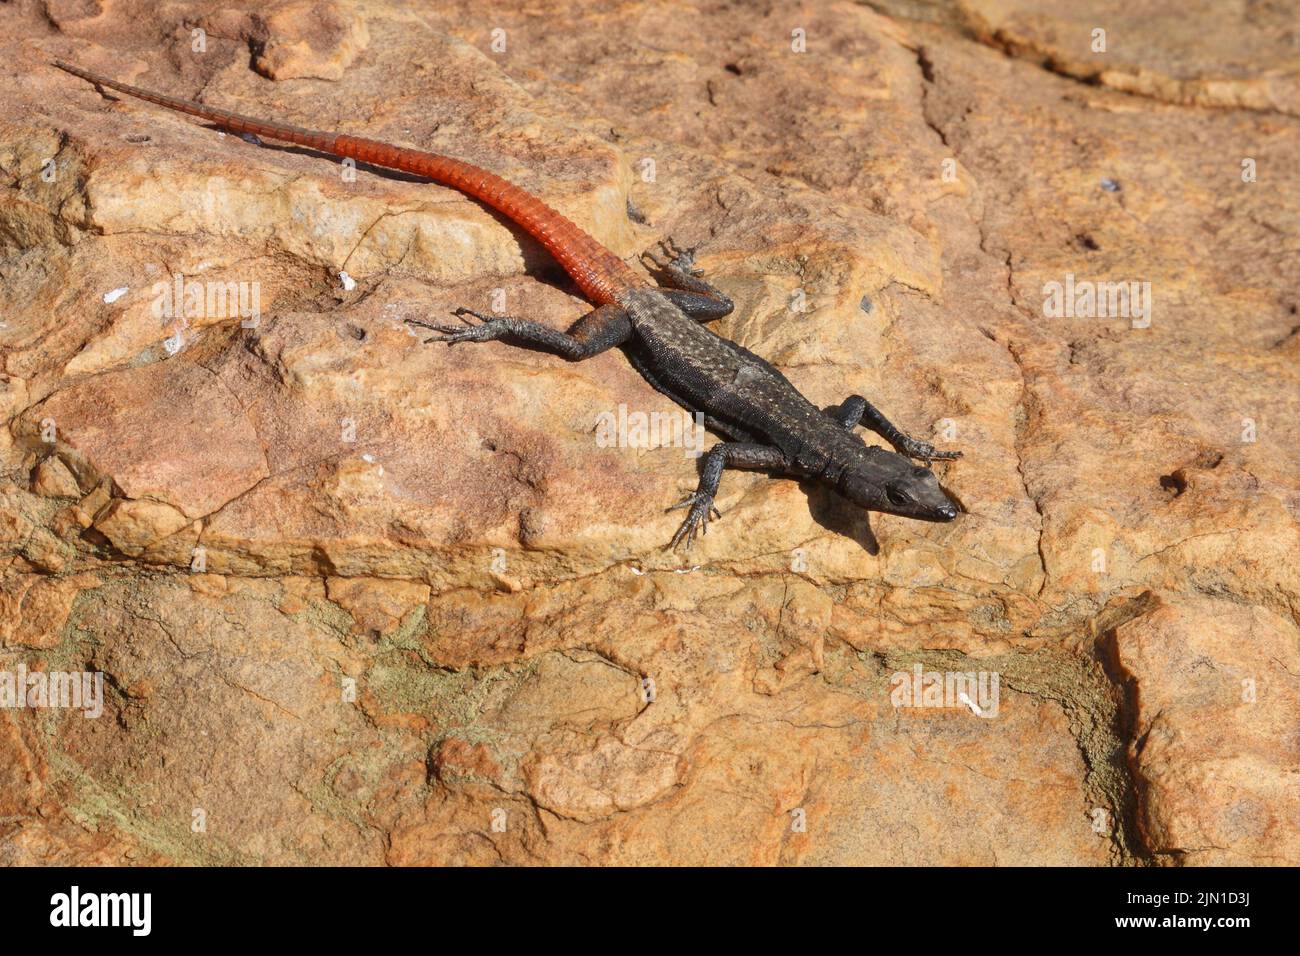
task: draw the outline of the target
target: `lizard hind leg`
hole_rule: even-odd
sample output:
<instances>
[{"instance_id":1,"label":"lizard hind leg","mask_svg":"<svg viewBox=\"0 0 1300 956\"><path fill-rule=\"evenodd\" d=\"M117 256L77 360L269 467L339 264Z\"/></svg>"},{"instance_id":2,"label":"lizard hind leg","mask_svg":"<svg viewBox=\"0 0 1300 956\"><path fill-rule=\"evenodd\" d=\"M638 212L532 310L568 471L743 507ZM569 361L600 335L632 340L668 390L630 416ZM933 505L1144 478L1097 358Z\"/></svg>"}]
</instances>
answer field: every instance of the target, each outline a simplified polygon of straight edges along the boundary
<instances>
[{"instance_id":1,"label":"lizard hind leg","mask_svg":"<svg viewBox=\"0 0 1300 956\"><path fill-rule=\"evenodd\" d=\"M576 361L591 357L627 342L632 337L632 325L627 313L618 305L611 303L596 308L563 332L537 322L512 317L487 315L462 307L451 313L461 320L462 325L438 324L408 318L408 324L428 329L436 333L425 340L426 344L434 342L445 342L451 345L467 342L503 341L556 354L572 361Z\"/></svg>"},{"instance_id":2,"label":"lizard hind leg","mask_svg":"<svg viewBox=\"0 0 1300 956\"><path fill-rule=\"evenodd\" d=\"M688 551L697 534L706 534L709 518L722 516L713 504L723 470L727 467L777 471L791 467L789 461L778 448L751 442L723 442L713 446L706 455L697 490L667 510L689 508L687 516L667 547L671 550L684 541Z\"/></svg>"},{"instance_id":3,"label":"lizard hind leg","mask_svg":"<svg viewBox=\"0 0 1300 956\"><path fill-rule=\"evenodd\" d=\"M649 249L641 255L642 262L662 286L660 292L684 313L700 322L710 322L730 314L734 307L732 300L718 288L701 278L702 272L694 266L694 249L682 250L670 239L658 243L658 252Z\"/></svg>"}]
</instances>

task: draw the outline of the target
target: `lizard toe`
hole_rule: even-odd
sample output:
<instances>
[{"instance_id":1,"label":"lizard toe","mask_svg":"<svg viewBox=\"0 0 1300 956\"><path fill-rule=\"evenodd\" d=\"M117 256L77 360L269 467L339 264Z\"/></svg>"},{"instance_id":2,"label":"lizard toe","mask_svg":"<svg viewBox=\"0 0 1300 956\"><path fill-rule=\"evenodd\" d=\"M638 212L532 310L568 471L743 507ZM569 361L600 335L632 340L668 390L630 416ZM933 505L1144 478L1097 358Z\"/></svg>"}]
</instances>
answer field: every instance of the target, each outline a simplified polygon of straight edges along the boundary
<instances>
[{"instance_id":1,"label":"lizard toe","mask_svg":"<svg viewBox=\"0 0 1300 956\"><path fill-rule=\"evenodd\" d=\"M466 325L474 325L467 317L472 317L482 323L488 323L492 321L493 317L484 314L465 307L458 307L450 313Z\"/></svg>"},{"instance_id":2,"label":"lizard toe","mask_svg":"<svg viewBox=\"0 0 1300 956\"><path fill-rule=\"evenodd\" d=\"M665 511L666 513L675 510L691 507L695 502L697 493L693 492L675 504L668 507Z\"/></svg>"},{"instance_id":3,"label":"lizard toe","mask_svg":"<svg viewBox=\"0 0 1300 956\"><path fill-rule=\"evenodd\" d=\"M711 516L722 516L714 506L712 496L698 491L687 496L680 502L666 510L670 511L689 506L690 511L669 544L669 549L674 548L680 543L684 543L687 551L697 538L707 534L708 526Z\"/></svg>"},{"instance_id":4,"label":"lizard toe","mask_svg":"<svg viewBox=\"0 0 1300 956\"><path fill-rule=\"evenodd\" d=\"M677 244L675 240L670 237L661 241L659 245L673 267L689 275L700 277L704 271L695 267L694 257L697 250L696 247L682 248Z\"/></svg>"},{"instance_id":5,"label":"lizard toe","mask_svg":"<svg viewBox=\"0 0 1300 956\"><path fill-rule=\"evenodd\" d=\"M654 254L653 250L645 250L639 254L638 258L648 270L660 270L664 268L666 264L664 260Z\"/></svg>"}]
</instances>

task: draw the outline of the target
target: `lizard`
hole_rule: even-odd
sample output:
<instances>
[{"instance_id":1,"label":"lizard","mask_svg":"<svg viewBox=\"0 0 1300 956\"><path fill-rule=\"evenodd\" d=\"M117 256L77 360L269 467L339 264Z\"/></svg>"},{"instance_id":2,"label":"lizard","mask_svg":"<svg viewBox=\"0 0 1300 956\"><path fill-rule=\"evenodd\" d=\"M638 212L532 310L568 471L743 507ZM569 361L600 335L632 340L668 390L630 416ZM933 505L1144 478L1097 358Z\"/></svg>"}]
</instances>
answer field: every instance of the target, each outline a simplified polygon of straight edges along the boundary
<instances>
[{"instance_id":1,"label":"lizard","mask_svg":"<svg viewBox=\"0 0 1300 956\"><path fill-rule=\"evenodd\" d=\"M706 427L723 437L705 453L696 490L667 510L686 509L686 517L666 547L690 546L721 513L714 504L724 469L736 467L821 483L862 508L941 523L955 519L960 509L941 487L929 463L961 456L904 434L864 397L854 394L838 405L821 409L804 396L776 367L739 344L715 333L707 325L730 314L735 304L694 266L694 249L682 250L669 238L640 260L657 281L654 285L582 229L531 194L494 173L452 157L345 134L328 133L260 119L127 84L57 60L54 66L98 86L193 116L236 133L291 143L323 153L419 176L457 190L502 214L542 244L595 307L563 332L536 321L457 308L452 313L462 324L406 320L433 333L424 343L503 342L550 352L577 362L619 346L649 384L692 413L702 414ZM895 452L866 442L855 429L860 425L872 429L896 448Z\"/></svg>"}]
</instances>

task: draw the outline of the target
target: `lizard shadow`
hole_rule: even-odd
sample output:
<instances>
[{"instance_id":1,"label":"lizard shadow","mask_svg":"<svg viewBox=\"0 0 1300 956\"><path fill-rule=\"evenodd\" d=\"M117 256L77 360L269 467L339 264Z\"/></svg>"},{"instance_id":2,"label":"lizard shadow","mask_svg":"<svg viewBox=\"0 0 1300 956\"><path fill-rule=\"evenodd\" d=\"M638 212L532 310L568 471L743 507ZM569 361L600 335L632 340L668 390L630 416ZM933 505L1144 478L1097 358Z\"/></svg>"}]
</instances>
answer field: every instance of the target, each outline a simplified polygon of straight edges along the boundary
<instances>
[{"instance_id":1,"label":"lizard shadow","mask_svg":"<svg viewBox=\"0 0 1300 956\"><path fill-rule=\"evenodd\" d=\"M833 490L817 484L811 480L799 481L799 487L807 497L810 516L822 528L853 540L872 556L878 555L880 548L879 543L870 522L870 512L842 497Z\"/></svg>"},{"instance_id":2,"label":"lizard shadow","mask_svg":"<svg viewBox=\"0 0 1300 956\"><path fill-rule=\"evenodd\" d=\"M341 161L338 155L295 144L286 144L271 142L255 137L256 142L252 144L266 150L303 156L310 158L326 160L338 165ZM373 165L362 161L353 161L357 170L391 180L412 183L434 184L434 180L423 176ZM204 126L210 130L244 138L244 134L232 133L225 127L214 123L209 123Z\"/></svg>"}]
</instances>

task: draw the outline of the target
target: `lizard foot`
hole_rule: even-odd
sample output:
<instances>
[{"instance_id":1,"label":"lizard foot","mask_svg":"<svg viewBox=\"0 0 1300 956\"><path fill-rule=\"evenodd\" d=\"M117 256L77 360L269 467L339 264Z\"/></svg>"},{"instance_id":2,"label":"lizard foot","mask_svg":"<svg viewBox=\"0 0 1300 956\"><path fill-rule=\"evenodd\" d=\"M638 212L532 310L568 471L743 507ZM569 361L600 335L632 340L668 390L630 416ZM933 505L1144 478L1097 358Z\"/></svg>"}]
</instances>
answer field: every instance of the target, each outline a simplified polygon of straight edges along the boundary
<instances>
[{"instance_id":1,"label":"lizard foot","mask_svg":"<svg viewBox=\"0 0 1300 956\"><path fill-rule=\"evenodd\" d=\"M952 460L962 457L962 451L937 451L931 443L905 437L901 444L902 450L911 458L923 460L929 465L932 460Z\"/></svg>"},{"instance_id":2,"label":"lizard foot","mask_svg":"<svg viewBox=\"0 0 1300 956\"><path fill-rule=\"evenodd\" d=\"M698 277L703 275L703 271L695 267L694 260L695 248L681 249L672 238L668 238L657 242L657 252L653 249L641 253L641 261L652 271L666 271L671 267L691 276Z\"/></svg>"},{"instance_id":3,"label":"lizard foot","mask_svg":"<svg viewBox=\"0 0 1300 956\"><path fill-rule=\"evenodd\" d=\"M668 551L673 549L684 540L687 550L689 550L697 533L707 535L707 528L710 517L721 518L721 513L713 504L713 496L697 491L687 496L681 501L666 510L671 511L684 508L690 509L686 518L667 547Z\"/></svg>"},{"instance_id":4,"label":"lizard foot","mask_svg":"<svg viewBox=\"0 0 1300 956\"><path fill-rule=\"evenodd\" d=\"M406 323L439 333L424 340L426 345L435 342L445 342L451 345L472 341L478 342L489 341L497 337L503 328L501 319L485 315L461 306L451 313L462 321L463 326L456 326L430 323L414 319L407 319ZM466 319L467 315L478 319L480 324L475 324Z\"/></svg>"}]
</instances>

